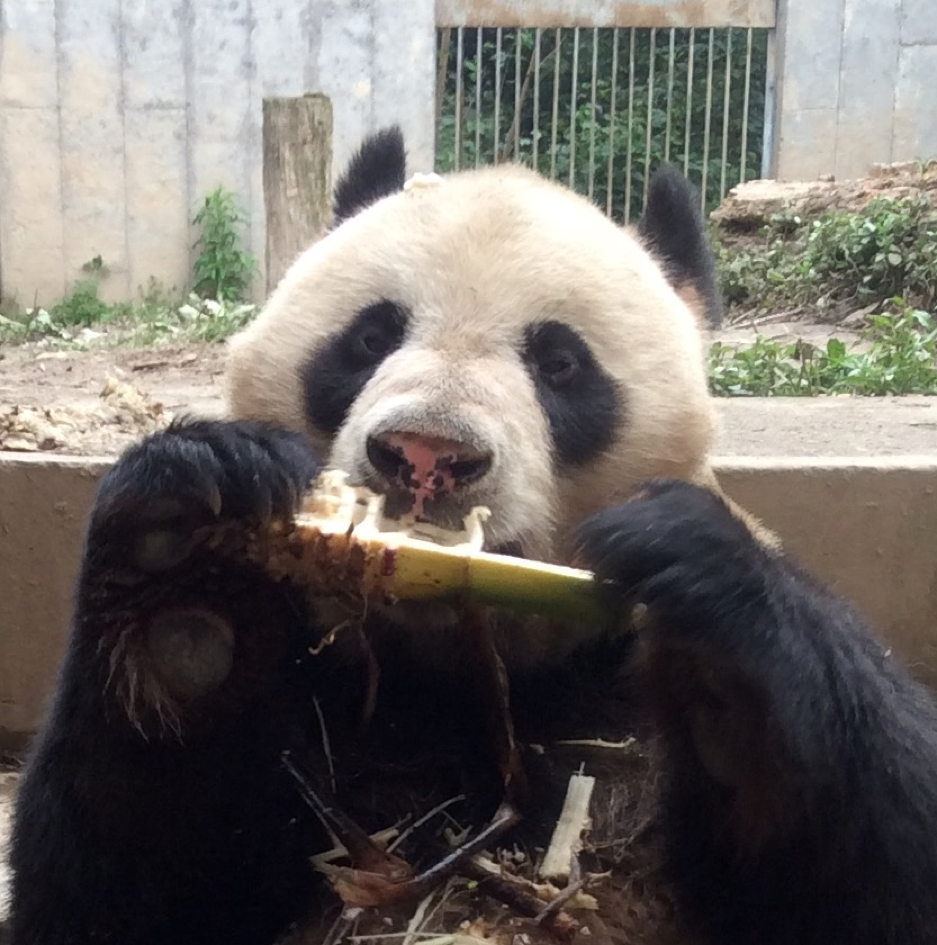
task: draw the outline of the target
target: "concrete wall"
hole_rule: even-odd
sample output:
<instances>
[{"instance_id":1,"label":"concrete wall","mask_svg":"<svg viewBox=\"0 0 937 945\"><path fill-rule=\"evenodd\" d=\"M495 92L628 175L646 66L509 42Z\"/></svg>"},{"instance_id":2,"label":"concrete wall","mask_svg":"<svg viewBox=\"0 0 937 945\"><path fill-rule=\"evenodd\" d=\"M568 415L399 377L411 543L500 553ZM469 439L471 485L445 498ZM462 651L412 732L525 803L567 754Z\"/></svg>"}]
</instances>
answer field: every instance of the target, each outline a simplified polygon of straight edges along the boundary
<instances>
[{"instance_id":1,"label":"concrete wall","mask_svg":"<svg viewBox=\"0 0 937 945\"><path fill-rule=\"evenodd\" d=\"M778 25L777 116L773 177L794 180L811 180L830 173L841 179L866 175L871 164L937 158L937 2L933 0L780 0Z\"/></svg>"},{"instance_id":2,"label":"concrete wall","mask_svg":"<svg viewBox=\"0 0 937 945\"><path fill-rule=\"evenodd\" d=\"M680 0L579 2L500 0L170 0L0 0L0 294L26 305L54 303L70 289L83 264L100 254L110 271L101 289L112 300L132 298L151 276L181 289L189 280L194 234L188 224L200 200L220 182L240 196L248 215L247 244L258 260L264 256L260 104L264 96L323 91L334 100L336 168L340 168L364 133L390 121L400 121L407 134L413 170L429 170L433 164L436 25L553 25L572 22L644 26L774 25L775 0L717 0L697 5ZM821 174L862 175L871 163L937 157L937 0L779 0L772 171L776 176L812 179Z\"/></svg>"},{"instance_id":3,"label":"concrete wall","mask_svg":"<svg viewBox=\"0 0 937 945\"><path fill-rule=\"evenodd\" d=\"M720 477L729 494L779 532L790 552L860 606L880 633L921 677L937 685L937 465L934 457L881 460L735 459L720 465ZM0 749L19 750L37 725L53 685L67 631L72 585L80 554L83 529L97 480L107 467L107 462L0 453Z\"/></svg>"},{"instance_id":4,"label":"concrete wall","mask_svg":"<svg viewBox=\"0 0 937 945\"><path fill-rule=\"evenodd\" d=\"M247 244L258 260L264 256L261 138L261 103L264 96L323 91L335 101L335 158L340 167L363 136L378 124L396 120L404 126L414 164L431 170L433 151L435 42L433 0L165 0L8 0L0 3L0 293L25 305L52 303L62 297L87 261L100 254L110 271L101 289L112 300L132 298L151 275L180 288L189 280L193 234L188 224L202 198L219 183L238 194L248 215Z\"/></svg>"}]
</instances>

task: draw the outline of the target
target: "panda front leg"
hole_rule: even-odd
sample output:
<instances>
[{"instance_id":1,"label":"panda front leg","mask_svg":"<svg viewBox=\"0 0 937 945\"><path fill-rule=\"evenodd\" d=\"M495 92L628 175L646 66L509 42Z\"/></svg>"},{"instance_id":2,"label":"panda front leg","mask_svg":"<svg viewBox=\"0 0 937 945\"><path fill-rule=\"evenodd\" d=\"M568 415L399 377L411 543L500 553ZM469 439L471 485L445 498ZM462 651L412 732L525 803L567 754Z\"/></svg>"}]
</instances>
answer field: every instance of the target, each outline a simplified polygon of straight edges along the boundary
<instances>
[{"instance_id":1,"label":"panda front leg","mask_svg":"<svg viewBox=\"0 0 937 945\"><path fill-rule=\"evenodd\" d=\"M18 796L11 853L13 871L12 936L14 945L63 945L114 942L130 945L269 943L310 897L313 878L307 861L313 836L295 791L279 760L283 749L302 748L311 706L306 610L298 593L251 568L217 560L192 538L200 525L229 519L260 527L277 517L290 517L319 466L302 437L254 423L192 422L178 424L130 449L103 479L91 516L79 580L71 634L52 707L32 751Z\"/></svg>"},{"instance_id":2,"label":"panda front leg","mask_svg":"<svg viewBox=\"0 0 937 945\"><path fill-rule=\"evenodd\" d=\"M854 613L779 552L763 546L717 495L683 482L652 482L632 502L601 512L584 524L581 534L582 557L627 603L647 605L638 645L639 670L663 738L666 772L661 805L672 877L688 918L712 943L882 943L912 945L937 942L937 713L930 695L897 666Z\"/></svg>"}]
</instances>

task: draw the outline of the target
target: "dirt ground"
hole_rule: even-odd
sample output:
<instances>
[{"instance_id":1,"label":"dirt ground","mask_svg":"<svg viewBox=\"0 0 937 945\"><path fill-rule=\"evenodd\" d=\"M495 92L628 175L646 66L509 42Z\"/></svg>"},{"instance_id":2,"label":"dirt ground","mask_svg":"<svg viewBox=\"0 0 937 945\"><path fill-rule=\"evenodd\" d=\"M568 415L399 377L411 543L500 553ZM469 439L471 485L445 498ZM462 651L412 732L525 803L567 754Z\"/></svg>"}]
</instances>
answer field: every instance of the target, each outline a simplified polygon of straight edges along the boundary
<instances>
[{"instance_id":1,"label":"dirt ground","mask_svg":"<svg viewBox=\"0 0 937 945\"><path fill-rule=\"evenodd\" d=\"M119 348L80 352L44 352L28 347L8 347L0 359L0 449L110 456L179 414L219 415L223 408L224 345L133 349ZM908 397L900 398L718 398L722 427L716 451L721 456L815 456L830 455L863 456L937 454L937 398ZM849 341L849 333L839 326L798 323L761 325L763 335L787 339L798 337L821 343L832 333ZM752 327L731 327L717 336L727 342L752 340Z\"/></svg>"}]
</instances>

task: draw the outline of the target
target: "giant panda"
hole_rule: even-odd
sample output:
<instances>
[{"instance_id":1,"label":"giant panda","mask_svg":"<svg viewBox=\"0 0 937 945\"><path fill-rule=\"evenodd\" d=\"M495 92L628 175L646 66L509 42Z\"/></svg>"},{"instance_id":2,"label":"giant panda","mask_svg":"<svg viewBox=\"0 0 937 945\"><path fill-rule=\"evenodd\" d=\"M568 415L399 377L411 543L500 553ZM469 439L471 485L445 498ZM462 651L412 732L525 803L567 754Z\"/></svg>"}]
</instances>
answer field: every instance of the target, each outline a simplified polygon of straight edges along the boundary
<instances>
[{"instance_id":1,"label":"giant panda","mask_svg":"<svg viewBox=\"0 0 937 945\"><path fill-rule=\"evenodd\" d=\"M475 830L498 808L504 788L491 740L473 621L487 620L506 674L514 735L527 781L518 824L497 844L535 862L557 817L568 775L582 768L599 779L591 810L593 871L608 871L578 932L582 941L832 945L937 942L937 712L931 699L880 645L852 609L800 569L769 532L723 496L708 461L714 426L704 367L704 329L720 315L712 258L691 187L671 168L654 175L640 226L621 229L580 196L521 167L503 166L407 180L403 137L393 128L367 139L337 185L332 230L296 260L256 321L232 345L227 378L230 419L182 421L129 449L103 479L90 517L68 648L50 711L32 751L18 797L13 842L13 945L268 945L281 937L333 943L341 904L310 863L333 843L286 764L290 758L366 833L418 820L445 805L448 823ZM395 604L350 616L251 565L222 558L195 537L206 522L237 522L256 530L289 516L324 466L385 494L388 508L447 526L479 504L492 510L485 541L492 552L587 567L625 618L611 626L464 612L449 605ZM398 851L417 869L441 856L439 814ZM510 916L492 935L547 934Z\"/></svg>"}]
</instances>

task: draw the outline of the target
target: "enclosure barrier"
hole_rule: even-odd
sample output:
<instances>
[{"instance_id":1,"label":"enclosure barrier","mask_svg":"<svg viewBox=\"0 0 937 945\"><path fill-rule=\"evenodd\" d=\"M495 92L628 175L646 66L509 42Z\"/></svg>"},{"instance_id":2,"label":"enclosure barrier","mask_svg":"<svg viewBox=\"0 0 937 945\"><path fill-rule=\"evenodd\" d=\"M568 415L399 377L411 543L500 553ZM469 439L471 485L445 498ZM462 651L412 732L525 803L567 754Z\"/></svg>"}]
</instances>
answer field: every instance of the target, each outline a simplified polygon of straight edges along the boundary
<instances>
[{"instance_id":1,"label":"enclosure barrier","mask_svg":"<svg viewBox=\"0 0 937 945\"><path fill-rule=\"evenodd\" d=\"M937 516L937 457L904 457L892 459L735 459L718 464L725 491L779 532L787 548L808 567L856 603L899 657L906 659L919 677L937 685ZM80 557L83 532L97 482L111 461L0 452L0 751L20 751L36 727L53 686L66 635L73 583Z\"/></svg>"},{"instance_id":2,"label":"enclosure barrier","mask_svg":"<svg viewBox=\"0 0 937 945\"><path fill-rule=\"evenodd\" d=\"M447 170L511 160L525 163L578 190L603 207L609 216L626 222L641 212L651 171L662 162L675 162L698 186L704 211L716 207L730 188L751 177L769 175L774 96L775 2L644 5L639 3L485 3L462 0L437 0L437 168Z\"/></svg>"}]
</instances>

